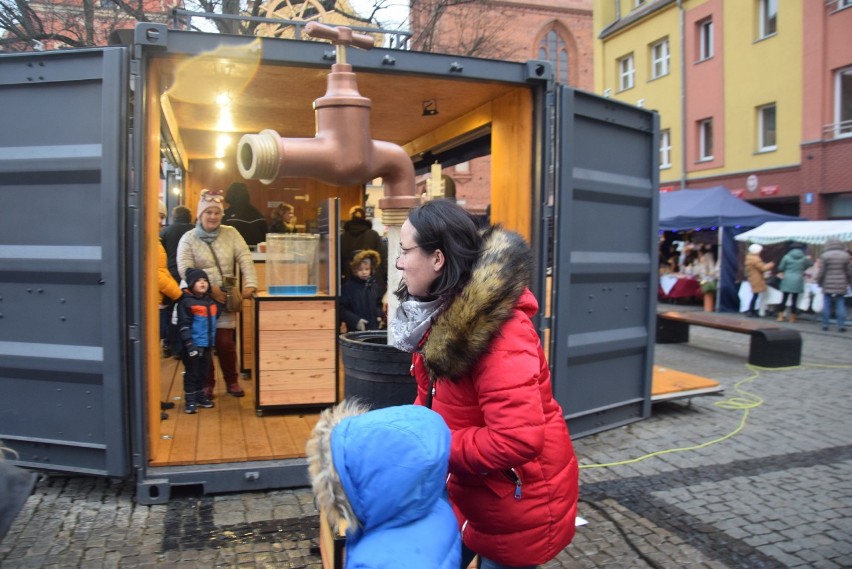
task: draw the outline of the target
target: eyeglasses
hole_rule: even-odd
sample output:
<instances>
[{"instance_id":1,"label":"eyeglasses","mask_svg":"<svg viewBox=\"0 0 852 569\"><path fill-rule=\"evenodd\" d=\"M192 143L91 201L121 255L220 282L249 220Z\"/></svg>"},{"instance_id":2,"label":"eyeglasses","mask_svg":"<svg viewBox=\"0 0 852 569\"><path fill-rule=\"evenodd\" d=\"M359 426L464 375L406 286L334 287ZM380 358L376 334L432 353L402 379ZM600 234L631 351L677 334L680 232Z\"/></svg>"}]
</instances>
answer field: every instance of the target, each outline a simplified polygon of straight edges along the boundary
<instances>
[{"instance_id":1,"label":"eyeglasses","mask_svg":"<svg viewBox=\"0 0 852 569\"><path fill-rule=\"evenodd\" d=\"M418 249L421 247L418 245L406 248L400 245L399 251L397 257L397 258L402 257L403 257L409 252L416 249Z\"/></svg>"},{"instance_id":2,"label":"eyeglasses","mask_svg":"<svg viewBox=\"0 0 852 569\"><path fill-rule=\"evenodd\" d=\"M201 200L206 201L220 203L224 202L224 197L220 194L208 193L206 192L201 194Z\"/></svg>"}]
</instances>

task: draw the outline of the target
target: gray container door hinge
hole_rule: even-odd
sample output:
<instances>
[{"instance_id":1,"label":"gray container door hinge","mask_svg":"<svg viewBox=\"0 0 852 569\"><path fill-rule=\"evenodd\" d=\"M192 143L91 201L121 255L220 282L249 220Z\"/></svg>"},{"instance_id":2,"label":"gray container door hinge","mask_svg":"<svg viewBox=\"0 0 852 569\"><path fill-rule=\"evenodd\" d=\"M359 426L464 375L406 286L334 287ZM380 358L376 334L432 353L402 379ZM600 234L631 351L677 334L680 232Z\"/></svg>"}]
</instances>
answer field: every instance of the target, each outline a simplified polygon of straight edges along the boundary
<instances>
[{"instance_id":1,"label":"gray container door hinge","mask_svg":"<svg viewBox=\"0 0 852 569\"><path fill-rule=\"evenodd\" d=\"M128 341L134 342L139 340L139 329L138 325L129 325L128 328Z\"/></svg>"}]
</instances>

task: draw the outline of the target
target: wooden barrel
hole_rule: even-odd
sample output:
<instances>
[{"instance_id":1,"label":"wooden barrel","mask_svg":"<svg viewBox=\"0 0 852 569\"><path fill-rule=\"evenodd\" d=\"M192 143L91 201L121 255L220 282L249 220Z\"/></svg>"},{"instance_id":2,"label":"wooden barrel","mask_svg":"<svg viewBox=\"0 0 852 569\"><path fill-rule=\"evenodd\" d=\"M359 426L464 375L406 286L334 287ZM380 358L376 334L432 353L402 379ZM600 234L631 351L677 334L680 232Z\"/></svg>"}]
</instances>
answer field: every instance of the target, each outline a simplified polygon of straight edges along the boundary
<instances>
[{"instance_id":1,"label":"wooden barrel","mask_svg":"<svg viewBox=\"0 0 852 569\"><path fill-rule=\"evenodd\" d=\"M361 332L351 332L339 335L339 341L342 352L344 372L344 398L358 398L375 409L413 403L416 396L416 386L414 378L410 372L412 355L387 344L387 331L383 330Z\"/></svg>"}]
</instances>

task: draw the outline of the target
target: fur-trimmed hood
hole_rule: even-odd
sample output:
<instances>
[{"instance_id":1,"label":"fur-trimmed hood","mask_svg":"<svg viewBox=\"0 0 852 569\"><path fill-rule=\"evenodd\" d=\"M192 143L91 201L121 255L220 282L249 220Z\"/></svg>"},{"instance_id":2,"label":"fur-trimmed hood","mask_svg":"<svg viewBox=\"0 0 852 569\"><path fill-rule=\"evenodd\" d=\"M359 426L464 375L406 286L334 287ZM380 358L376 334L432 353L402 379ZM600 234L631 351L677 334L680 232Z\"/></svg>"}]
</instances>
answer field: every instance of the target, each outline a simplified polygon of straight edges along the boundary
<instances>
[{"instance_id":1,"label":"fur-trimmed hood","mask_svg":"<svg viewBox=\"0 0 852 569\"><path fill-rule=\"evenodd\" d=\"M425 518L433 513L444 492L443 488L448 468L451 432L438 414L423 407L411 405L384 408L367 412L367 407L355 401L346 400L340 404L322 413L307 444L306 450L310 476L318 508L323 511L332 527L338 527L342 519L348 524L347 534L350 546L364 534L380 528L398 528ZM450 522L450 529L455 530L455 521L447 505L443 504Z\"/></svg>"},{"instance_id":2,"label":"fur-trimmed hood","mask_svg":"<svg viewBox=\"0 0 852 569\"><path fill-rule=\"evenodd\" d=\"M436 378L445 377L457 379L464 375L486 351L502 325L511 317L513 309L519 308L532 316L539 308L532 295L524 296L524 301L520 302L531 281L533 254L521 235L494 225L482 234L486 245L473 270L471 278L461 293L451 300L449 307L436 317L430 333L422 349L425 364L431 375Z\"/></svg>"}]
</instances>

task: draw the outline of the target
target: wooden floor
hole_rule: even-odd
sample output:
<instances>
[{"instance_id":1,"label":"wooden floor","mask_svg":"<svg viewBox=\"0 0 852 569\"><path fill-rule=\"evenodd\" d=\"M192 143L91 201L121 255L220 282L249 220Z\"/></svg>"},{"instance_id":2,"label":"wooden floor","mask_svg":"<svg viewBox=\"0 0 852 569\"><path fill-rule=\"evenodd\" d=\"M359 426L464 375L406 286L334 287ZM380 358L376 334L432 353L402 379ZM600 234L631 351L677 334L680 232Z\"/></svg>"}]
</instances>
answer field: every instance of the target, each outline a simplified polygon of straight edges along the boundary
<instances>
[{"instance_id":1,"label":"wooden floor","mask_svg":"<svg viewBox=\"0 0 852 569\"><path fill-rule=\"evenodd\" d=\"M160 421L160 448L150 465L157 466L187 465L305 457L305 444L318 418L318 413L294 413L266 412L261 418L256 415L254 404L254 380L239 379L241 386L247 394L240 399L227 394L218 366L214 409L198 408L197 414L186 414L183 410L182 362L171 358L162 358L161 363L161 392L168 395L163 399L175 403L175 408L167 411L168 419Z\"/></svg>"}]
</instances>

